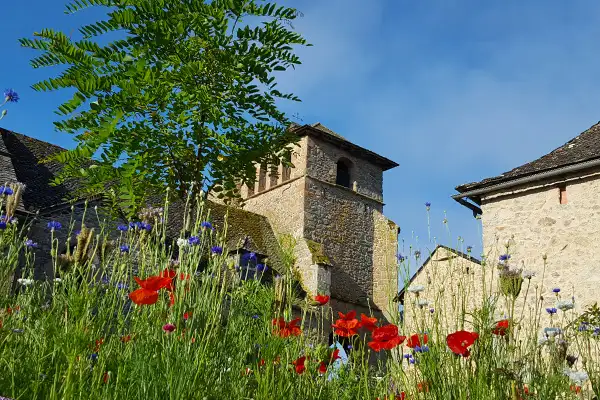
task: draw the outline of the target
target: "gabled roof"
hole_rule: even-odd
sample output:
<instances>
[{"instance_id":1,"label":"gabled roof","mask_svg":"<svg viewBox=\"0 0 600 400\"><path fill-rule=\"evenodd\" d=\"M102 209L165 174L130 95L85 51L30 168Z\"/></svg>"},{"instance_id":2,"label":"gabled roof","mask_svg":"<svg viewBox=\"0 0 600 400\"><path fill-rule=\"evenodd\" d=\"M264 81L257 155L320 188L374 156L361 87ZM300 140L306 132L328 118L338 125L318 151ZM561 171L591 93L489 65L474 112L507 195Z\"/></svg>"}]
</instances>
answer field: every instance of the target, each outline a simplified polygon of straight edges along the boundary
<instances>
[{"instance_id":1,"label":"gabled roof","mask_svg":"<svg viewBox=\"0 0 600 400\"><path fill-rule=\"evenodd\" d=\"M456 256L475 263L481 265L481 261L480 260L460 251L444 245L437 245L427 258L409 280L399 292L394 300L397 301L402 301L402 298L406 290L410 285L424 269L432 259L439 249L442 248L452 253ZM450 258L442 258L441 259L437 259L434 261L445 261Z\"/></svg>"},{"instance_id":2,"label":"gabled roof","mask_svg":"<svg viewBox=\"0 0 600 400\"><path fill-rule=\"evenodd\" d=\"M324 126L320 123L301 125L294 124L290 127L291 131L301 136L308 135L328 141L356 156L369 161L376 165L380 166L385 171L397 167L399 164L389 159L369 150L355 144L349 141L341 135Z\"/></svg>"},{"instance_id":3,"label":"gabled roof","mask_svg":"<svg viewBox=\"0 0 600 400\"><path fill-rule=\"evenodd\" d=\"M463 193L477 189L481 189L502 183L532 175L600 158L600 121L568 142L549 153L531 162L527 163L495 177L488 178L478 182L474 182L461 185L455 188L458 192Z\"/></svg>"},{"instance_id":4,"label":"gabled roof","mask_svg":"<svg viewBox=\"0 0 600 400\"><path fill-rule=\"evenodd\" d=\"M0 176L1 184L15 180L26 185L19 210L33 212L63 202L72 193L74 186L67 185L51 186L51 182L61 169L61 165L56 162L40 164L41 160L65 150L64 148L14 132L0 128Z\"/></svg>"}]
</instances>

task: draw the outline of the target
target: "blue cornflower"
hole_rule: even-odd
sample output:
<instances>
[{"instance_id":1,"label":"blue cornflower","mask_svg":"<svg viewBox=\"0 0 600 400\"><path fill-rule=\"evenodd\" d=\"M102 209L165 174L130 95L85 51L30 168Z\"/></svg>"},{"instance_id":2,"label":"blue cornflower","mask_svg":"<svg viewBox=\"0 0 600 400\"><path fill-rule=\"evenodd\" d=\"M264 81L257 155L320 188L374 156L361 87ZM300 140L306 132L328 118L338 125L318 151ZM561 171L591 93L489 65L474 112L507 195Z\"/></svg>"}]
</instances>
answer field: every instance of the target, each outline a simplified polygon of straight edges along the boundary
<instances>
[{"instance_id":1,"label":"blue cornflower","mask_svg":"<svg viewBox=\"0 0 600 400\"><path fill-rule=\"evenodd\" d=\"M81 232L81 230L76 230L73 232L75 236L79 236L79 235Z\"/></svg>"},{"instance_id":2,"label":"blue cornflower","mask_svg":"<svg viewBox=\"0 0 600 400\"><path fill-rule=\"evenodd\" d=\"M416 364L417 361L415 360L417 359L411 358L409 360L410 365L411 364Z\"/></svg>"},{"instance_id":3,"label":"blue cornflower","mask_svg":"<svg viewBox=\"0 0 600 400\"><path fill-rule=\"evenodd\" d=\"M147 231L151 231L152 227L152 225L148 223L143 223L142 221L141 225L141 229L143 229Z\"/></svg>"},{"instance_id":4,"label":"blue cornflower","mask_svg":"<svg viewBox=\"0 0 600 400\"><path fill-rule=\"evenodd\" d=\"M412 355L411 354L405 354L402 356L406 359L408 359L412 358Z\"/></svg>"},{"instance_id":5,"label":"blue cornflower","mask_svg":"<svg viewBox=\"0 0 600 400\"><path fill-rule=\"evenodd\" d=\"M435 311L435 309L434 308L430 308L429 312L430 310L430 313L434 313Z\"/></svg>"},{"instance_id":6,"label":"blue cornflower","mask_svg":"<svg viewBox=\"0 0 600 400\"><path fill-rule=\"evenodd\" d=\"M5 195L12 195L14 193L12 189L13 188L11 188L7 186L0 186L0 194Z\"/></svg>"},{"instance_id":7,"label":"blue cornflower","mask_svg":"<svg viewBox=\"0 0 600 400\"><path fill-rule=\"evenodd\" d=\"M49 223L48 221L47 227L53 231L54 230L59 230L62 228L62 224L60 222L56 221L50 221Z\"/></svg>"},{"instance_id":8,"label":"blue cornflower","mask_svg":"<svg viewBox=\"0 0 600 400\"><path fill-rule=\"evenodd\" d=\"M202 221L200 225L201 227L202 228L207 229L211 229L212 231L213 227L211 223L207 221L203 221L203 223Z\"/></svg>"},{"instance_id":9,"label":"blue cornflower","mask_svg":"<svg viewBox=\"0 0 600 400\"><path fill-rule=\"evenodd\" d=\"M561 289L559 288L554 288L552 291L557 294L559 293Z\"/></svg>"},{"instance_id":10,"label":"blue cornflower","mask_svg":"<svg viewBox=\"0 0 600 400\"><path fill-rule=\"evenodd\" d=\"M588 323L587 322L583 322L583 324L582 322L578 328L579 331L587 331L588 327Z\"/></svg>"},{"instance_id":11,"label":"blue cornflower","mask_svg":"<svg viewBox=\"0 0 600 400\"><path fill-rule=\"evenodd\" d=\"M597 336L600 335L600 327L596 327L593 333L593 335Z\"/></svg>"},{"instance_id":12,"label":"blue cornflower","mask_svg":"<svg viewBox=\"0 0 600 400\"><path fill-rule=\"evenodd\" d=\"M126 290L128 289L128 285L122 282L118 282L120 283L116 283L118 284L116 285L117 289L122 290Z\"/></svg>"},{"instance_id":13,"label":"blue cornflower","mask_svg":"<svg viewBox=\"0 0 600 400\"><path fill-rule=\"evenodd\" d=\"M127 225L121 224L117 226L117 230L122 231L120 232L124 232L128 231L129 227Z\"/></svg>"},{"instance_id":14,"label":"blue cornflower","mask_svg":"<svg viewBox=\"0 0 600 400\"><path fill-rule=\"evenodd\" d=\"M214 254L221 255L223 252L223 248L219 246L214 246L211 248L211 252Z\"/></svg>"},{"instance_id":15,"label":"blue cornflower","mask_svg":"<svg viewBox=\"0 0 600 400\"><path fill-rule=\"evenodd\" d=\"M6 89L4 92L4 97L6 102L18 102L19 98L19 96L17 92L12 89Z\"/></svg>"},{"instance_id":16,"label":"blue cornflower","mask_svg":"<svg viewBox=\"0 0 600 400\"><path fill-rule=\"evenodd\" d=\"M416 346L414 349L415 352L420 353L428 352L429 351L429 347L426 345L422 345L424 346Z\"/></svg>"},{"instance_id":17,"label":"blue cornflower","mask_svg":"<svg viewBox=\"0 0 600 400\"><path fill-rule=\"evenodd\" d=\"M8 227L7 226L6 222L2 221L0 221L0 230L4 230Z\"/></svg>"},{"instance_id":18,"label":"blue cornflower","mask_svg":"<svg viewBox=\"0 0 600 400\"><path fill-rule=\"evenodd\" d=\"M550 308L546 308L546 311L551 315L556 314L557 312L557 308L552 307Z\"/></svg>"},{"instance_id":19,"label":"blue cornflower","mask_svg":"<svg viewBox=\"0 0 600 400\"><path fill-rule=\"evenodd\" d=\"M258 319L259 317L259 315L256 315L256 314L251 317L254 319Z\"/></svg>"},{"instance_id":20,"label":"blue cornflower","mask_svg":"<svg viewBox=\"0 0 600 400\"><path fill-rule=\"evenodd\" d=\"M120 246L120 251L123 253L128 253L130 249L130 247L128 245L124 244Z\"/></svg>"},{"instance_id":21,"label":"blue cornflower","mask_svg":"<svg viewBox=\"0 0 600 400\"><path fill-rule=\"evenodd\" d=\"M512 257L508 254L504 254L499 256L499 261L507 261Z\"/></svg>"},{"instance_id":22,"label":"blue cornflower","mask_svg":"<svg viewBox=\"0 0 600 400\"><path fill-rule=\"evenodd\" d=\"M242 256L242 260L247 262L250 261L256 261L257 259L256 253L254 252L250 252L248 253L244 253Z\"/></svg>"},{"instance_id":23,"label":"blue cornflower","mask_svg":"<svg viewBox=\"0 0 600 400\"><path fill-rule=\"evenodd\" d=\"M466 250L469 254L472 250L473 249L472 246L468 246L467 245Z\"/></svg>"},{"instance_id":24,"label":"blue cornflower","mask_svg":"<svg viewBox=\"0 0 600 400\"><path fill-rule=\"evenodd\" d=\"M188 243L191 245L199 245L200 243L200 238L197 236L192 236L188 239Z\"/></svg>"},{"instance_id":25,"label":"blue cornflower","mask_svg":"<svg viewBox=\"0 0 600 400\"><path fill-rule=\"evenodd\" d=\"M268 268L266 265L262 264L257 264L256 266L256 270L260 272L266 272Z\"/></svg>"},{"instance_id":26,"label":"blue cornflower","mask_svg":"<svg viewBox=\"0 0 600 400\"><path fill-rule=\"evenodd\" d=\"M400 253L399 253L397 257L399 262L403 262L405 260L405 256Z\"/></svg>"},{"instance_id":27,"label":"blue cornflower","mask_svg":"<svg viewBox=\"0 0 600 400\"><path fill-rule=\"evenodd\" d=\"M104 284L108 284L110 280L108 276L104 275L103 275L101 279L101 282Z\"/></svg>"},{"instance_id":28,"label":"blue cornflower","mask_svg":"<svg viewBox=\"0 0 600 400\"><path fill-rule=\"evenodd\" d=\"M429 202L425 202L425 206L428 210L431 206L431 203Z\"/></svg>"},{"instance_id":29,"label":"blue cornflower","mask_svg":"<svg viewBox=\"0 0 600 400\"><path fill-rule=\"evenodd\" d=\"M97 361L98 357L98 354L96 353L92 353L89 357L89 359L93 362Z\"/></svg>"},{"instance_id":30,"label":"blue cornflower","mask_svg":"<svg viewBox=\"0 0 600 400\"><path fill-rule=\"evenodd\" d=\"M29 239L25 241L25 243L26 247L31 248L35 248L39 245L33 241L34 240Z\"/></svg>"}]
</instances>

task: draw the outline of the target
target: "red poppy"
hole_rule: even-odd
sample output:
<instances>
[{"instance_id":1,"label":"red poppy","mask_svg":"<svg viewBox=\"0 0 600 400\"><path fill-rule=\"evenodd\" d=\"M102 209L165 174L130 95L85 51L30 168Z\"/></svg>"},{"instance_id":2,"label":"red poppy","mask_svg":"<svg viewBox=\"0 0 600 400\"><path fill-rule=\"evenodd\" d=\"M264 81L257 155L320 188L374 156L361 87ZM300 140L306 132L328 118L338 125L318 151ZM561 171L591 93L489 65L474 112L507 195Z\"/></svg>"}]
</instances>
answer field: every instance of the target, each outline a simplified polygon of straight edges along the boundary
<instances>
[{"instance_id":1,"label":"red poppy","mask_svg":"<svg viewBox=\"0 0 600 400\"><path fill-rule=\"evenodd\" d=\"M336 348L332 353L330 357L329 363L331 364L332 363L336 361L336 360L342 358L339 355L339 349Z\"/></svg>"},{"instance_id":2,"label":"red poppy","mask_svg":"<svg viewBox=\"0 0 600 400\"><path fill-rule=\"evenodd\" d=\"M94 353L95 352L96 354L99 350L101 346L104 342L104 340L103 338L99 338L101 339L95 341Z\"/></svg>"},{"instance_id":3,"label":"red poppy","mask_svg":"<svg viewBox=\"0 0 600 400\"><path fill-rule=\"evenodd\" d=\"M326 295L318 295L314 297L314 300L317 302L322 306L328 303L330 299L330 296Z\"/></svg>"},{"instance_id":4,"label":"red poppy","mask_svg":"<svg viewBox=\"0 0 600 400\"><path fill-rule=\"evenodd\" d=\"M492 332L495 335L501 336L505 336L508 330L509 326L509 320L507 319L505 320L498 321Z\"/></svg>"},{"instance_id":5,"label":"red poppy","mask_svg":"<svg viewBox=\"0 0 600 400\"><path fill-rule=\"evenodd\" d=\"M126 343L130 341L131 339L131 335L125 335L120 338L121 342Z\"/></svg>"},{"instance_id":6,"label":"red poppy","mask_svg":"<svg viewBox=\"0 0 600 400\"><path fill-rule=\"evenodd\" d=\"M295 366L295 370L297 374L302 374L305 370L306 369L305 364L306 356L303 356L301 357L291 363Z\"/></svg>"},{"instance_id":7,"label":"red poppy","mask_svg":"<svg viewBox=\"0 0 600 400\"><path fill-rule=\"evenodd\" d=\"M381 350L390 350L399 345L406 339L406 337L398 335L398 327L392 324L388 324L388 325L374 329L372 335L372 341L368 343L368 346L375 351L378 352Z\"/></svg>"},{"instance_id":8,"label":"red poppy","mask_svg":"<svg viewBox=\"0 0 600 400\"><path fill-rule=\"evenodd\" d=\"M107 372L106 371L103 375L103 383L107 384L109 380L110 376L111 375Z\"/></svg>"},{"instance_id":9,"label":"red poppy","mask_svg":"<svg viewBox=\"0 0 600 400\"><path fill-rule=\"evenodd\" d=\"M191 278L190 274L188 274L180 273L179 276L179 280L183 281L188 280L192 279Z\"/></svg>"},{"instance_id":10,"label":"red poppy","mask_svg":"<svg viewBox=\"0 0 600 400\"><path fill-rule=\"evenodd\" d=\"M129 294L130 299L135 303L139 305L143 304L148 305L155 304L158 299L158 291L161 289L170 287L172 283L172 278L157 276L153 276L143 280L137 277L133 277L141 288Z\"/></svg>"},{"instance_id":11,"label":"red poppy","mask_svg":"<svg viewBox=\"0 0 600 400\"><path fill-rule=\"evenodd\" d=\"M175 297L172 291L169 291L169 307L172 307L175 303Z\"/></svg>"},{"instance_id":12,"label":"red poppy","mask_svg":"<svg viewBox=\"0 0 600 400\"><path fill-rule=\"evenodd\" d=\"M418 346L420 347L428 343L428 336L426 333L421 335L419 334L414 334L409 337L406 344L408 348L414 348ZM421 336L422 338L422 343L421 340Z\"/></svg>"},{"instance_id":13,"label":"red poppy","mask_svg":"<svg viewBox=\"0 0 600 400\"><path fill-rule=\"evenodd\" d=\"M417 385L418 392L429 392L429 383L426 381L422 381L424 382L419 382Z\"/></svg>"},{"instance_id":14,"label":"red poppy","mask_svg":"<svg viewBox=\"0 0 600 400\"><path fill-rule=\"evenodd\" d=\"M377 328L377 318L373 317L369 317L363 313L361 313L361 323L360 321L361 326L372 332L373 330Z\"/></svg>"},{"instance_id":15,"label":"red poppy","mask_svg":"<svg viewBox=\"0 0 600 400\"><path fill-rule=\"evenodd\" d=\"M263 359L261 359L258 364L259 367L261 367L265 365L266 361Z\"/></svg>"},{"instance_id":16,"label":"red poppy","mask_svg":"<svg viewBox=\"0 0 600 400\"><path fill-rule=\"evenodd\" d=\"M278 319L273 319L272 323L276 326L276 327L273 333L281 337L285 338L291 336L299 336L302 332L301 328L296 325L300 322L301 318L297 318L287 323L285 321L282 317Z\"/></svg>"},{"instance_id":17,"label":"red poppy","mask_svg":"<svg viewBox=\"0 0 600 400\"><path fill-rule=\"evenodd\" d=\"M581 386L577 385L571 385L570 388L571 391L577 394L579 394L581 392L582 388Z\"/></svg>"},{"instance_id":18,"label":"red poppy","mask_svg":"<svg viewBox=\"0 0 600 400\"><path fill-rule=\"evenodd\" d=\"M462 331L458 331L448 335L447 338L447 344L451 351L458 355L460 355L467 358L470 354L469 348L479 337L478 333L465 331Z\"/></svg>"},{"instance_id":19,"label":"red poppy","mask_svg":"<svg viewBox=\"0 0 600 400\"><path fill-rule=\"evenodd\" d=\"M185 312L183 315L183 319L187 321L192 315L192 313L190 312Z\"/></svg>"},{"instance_id":20,"label":"red poppy","mask_svg":"<svg viewBox=\"0 0 600 400\"><path fill-rule=\"evenodd\" d=\"M356 318L356 312L353 310L345 314L338 312L340 318L331 326L336 329L334 329L336 335L346 337L350 337L359 333L357 331L360 327L360 323Z\"/></svg>"},{"instance_id":21,"label":"red poppy","mask_svg":"<svg viewBox=\"0 0 600 400\"><path fill-rule=\"evenodd\" d=\"M319 374L323 375L324 374L327 372L327 364L325 362L321 361L319 365L318 370Z\"/></svg>"}]
</instances>

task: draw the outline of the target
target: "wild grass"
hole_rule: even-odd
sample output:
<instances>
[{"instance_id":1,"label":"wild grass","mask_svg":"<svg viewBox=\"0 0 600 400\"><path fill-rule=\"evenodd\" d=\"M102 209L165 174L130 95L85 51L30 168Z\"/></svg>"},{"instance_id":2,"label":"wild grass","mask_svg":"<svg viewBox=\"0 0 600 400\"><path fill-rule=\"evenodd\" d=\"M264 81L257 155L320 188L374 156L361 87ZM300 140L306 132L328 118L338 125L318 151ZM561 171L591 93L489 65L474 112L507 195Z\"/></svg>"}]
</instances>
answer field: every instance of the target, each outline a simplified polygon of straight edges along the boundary
<instances>
[{"instance_id":1,"label":"wild grass","mask_svg":"<svg viewBox=\"0 0 600 400\"><path fill-rule=\"evenodd\" d=\"M319 343L338 316L328 305L316 306L310 293L304 300L294 295L294 260L289 247L285 266L272 281L261 279L261 273L246 281L226 253L214 251L215 246L226 247L227 226L218 232L206 226L211 216L200 205L187 233L181 233L178 259L174 260L173 249L165 241L165 225L168 215L168 203L163 211L155 210L141 219L153 221L151 229L135 223L125 231L118 231L116 226L99 225L92 232L75 220L62 228L71 237L79 229L77 247L62 255L57 226L47 232L51 239L54 270L60 272L59 280L32 280L38 249L26 239L27 227L9 222L0 233L2 291L0 295L0 395L15 399L371 399L559 399L592 398L600 382L599 338L600 314L596 308L584 316L572 315L567 309L550 318L543 309L536 310L538 324L525 326L515 306L519 294L536 295L528 289L515 294L520 275L512 274L504 285L486 284L500 279L494 262L482 266L481 279L457 273L451 279L465 283L454 294L454 304L437 295L428 307L414 307L416 294L439 289L439 282L430 282L430 288L406 294L405 324L398 328L405 341L391 350L372 351L373 334L362 328L350 340L352 347L342 359L334 359L327 343ZM133 277L147 278L166 274L165 270L173 270L173 286L161 289L156 304L134 305L128 295L140 287ZM447 335L462 329L479 334L470 347L468 357L455 354L448 346ZM278 319L290 320L299 315L301 334L282 337L272 321ZM11 292L7 286L21 262L19 290ZM506 331L497 330L501 319L509 322ZM407 268L407 260L398 263L398 270ZM418 333L419 347L410 337Z\"/></svg>"}]
</instances>

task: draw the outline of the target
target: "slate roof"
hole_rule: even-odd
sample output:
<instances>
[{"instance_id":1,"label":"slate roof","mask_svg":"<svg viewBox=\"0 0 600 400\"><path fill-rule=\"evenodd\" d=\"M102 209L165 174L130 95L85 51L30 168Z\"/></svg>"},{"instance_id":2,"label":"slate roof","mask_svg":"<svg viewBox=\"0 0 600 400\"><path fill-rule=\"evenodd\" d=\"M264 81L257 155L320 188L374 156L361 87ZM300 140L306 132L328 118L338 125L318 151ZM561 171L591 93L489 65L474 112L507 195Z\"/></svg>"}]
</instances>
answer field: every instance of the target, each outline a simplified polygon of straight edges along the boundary
<instances>
[{"instance_id":1,"label":"slate roof","mask_svg":"<svg viewBox=\"0 0 600 400\"><path fill-rule=\"evenodd\" d=\"M205 208L201 211L201 215L206 216L216 230L225 234L226 229L227 250L236 251L242 249L260 254L268 257L268 263L275 271L281 271L284 266L281 248L278 240L267 218L263 216L242 209L231 207L208 200L205 201ZM183 230L186 210L185 203L182 199L169 203L167 227L167 238L170 243L180 237ZM196 208L187 211L193 222L197 214ZM149 201L153 206L162 206L164 201Z\"/></svg>"},{"instance_id":2,"label":"slate roof","mask_svg":"<svg viewBox=\"0 0 600 400\"><path fill-rule=\"evenodd\" d=\"M485 179L481 181L464 184L454 188L461 193L472 190L479 189L531 175L595 159L600 157L600 121L568 142L549 153L533 161L513 169L498 176Z\"/></svg>"},{"instance_id":3,"label":"slate roof","mask_svg":"<svg viewBox=\"0 0 600 400\"><path fill-rule=\"evenodd\" d=\"M301 136L305 135L309 135L329 141L341 148L356 156L367 160L381 167L385 171L397 167L399 164L389 159L367 149L357 145L349 141L341 135L318 122L311 125L308 124L304 125L291 124L290 130Z\"/></svg>"},{"instance_id":4,"label":"slate roof","mask_svg":"<svg viewBox=\"0 0 600 400\"><path fill-rule=\"evenodd\" d=\"M33 212L65 201L73 191L74 186L70 185L51 186L50 184L62 167L59 162L40 164L40 161L65 149L58 146L1 128L0 129L0 184L16 180L26 185L21 204L18 210Z\"/></svg>"}]
</instances>

